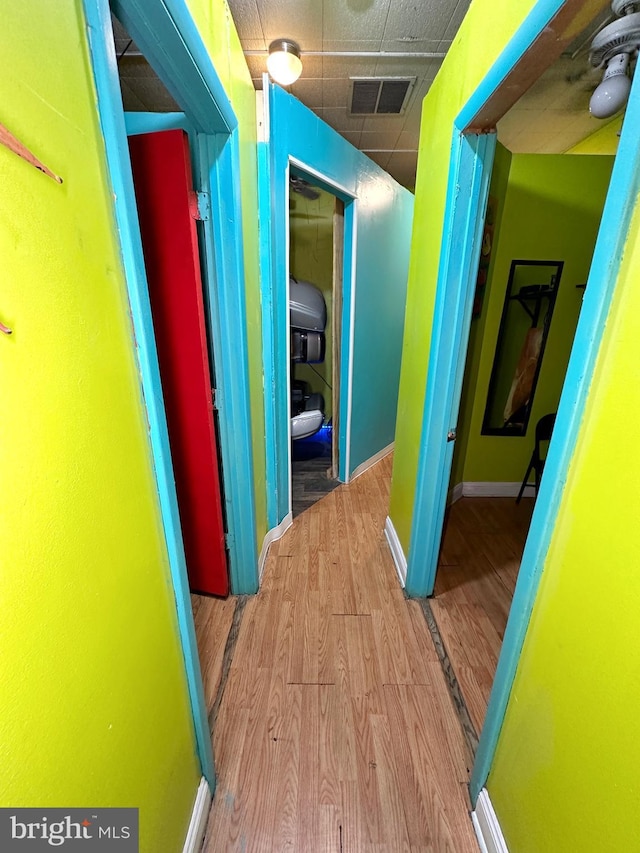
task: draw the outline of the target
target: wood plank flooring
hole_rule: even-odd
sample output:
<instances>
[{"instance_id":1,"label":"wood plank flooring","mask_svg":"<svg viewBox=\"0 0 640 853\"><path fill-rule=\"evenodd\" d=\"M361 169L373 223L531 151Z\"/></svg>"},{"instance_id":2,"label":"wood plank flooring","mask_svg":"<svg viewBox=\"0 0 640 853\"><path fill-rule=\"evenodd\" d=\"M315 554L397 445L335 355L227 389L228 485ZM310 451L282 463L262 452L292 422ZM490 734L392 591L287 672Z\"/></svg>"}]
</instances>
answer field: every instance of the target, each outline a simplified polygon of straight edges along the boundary
<instances>
[{"instance_id":1,"label":"wood plank flooring","mask_svg":"<svg viewBox=\"0 0 640 853\"><path fill-rule=\"evenodd\" d=\"M271 548L259 594L247 600L213 735L218 785L210 817L204 851L260 851L406 853L478 853L470 819L467 787L469 760L461 730L420 605L403 597L383 532L388 503L391 460L388 456L349 486L341 486L299 516L285 536ZM204 627L198 632L204 672L209 672L209 643ZM226 630L222 626L212 649L219 649ZM212 600L210 616L221 602Z\"/></svg>"},{"instance_id":2,"label":"wood plank flooring","mask_svg":"<svg viewBox=\"0 0 640 853\"><path fill-rule=\"evenodd\" d=\"M481 731L497 664L534 503L533 498L524 498L519 505L511 498L463 498L448 508L436 579L435 596L429 603L477 734Z\"/></svg>"}]
</instances>

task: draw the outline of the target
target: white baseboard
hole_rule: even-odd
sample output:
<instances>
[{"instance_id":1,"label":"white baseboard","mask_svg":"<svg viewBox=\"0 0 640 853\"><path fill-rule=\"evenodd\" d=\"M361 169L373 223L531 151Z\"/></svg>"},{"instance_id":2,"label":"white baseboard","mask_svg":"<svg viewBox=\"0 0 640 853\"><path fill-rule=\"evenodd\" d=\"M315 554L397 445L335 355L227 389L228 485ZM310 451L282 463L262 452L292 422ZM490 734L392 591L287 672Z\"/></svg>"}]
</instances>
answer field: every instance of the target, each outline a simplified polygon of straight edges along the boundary
<instances>
[{"instance_id":1,"label":"white baseboard","mask_svg":"<svg viewBox=\"0 0 640 853\"><path fill-rule=\"evenodd\" d=\"M407 569L407 561L395 528L389 516L386 517L384 530L398 575L400 580L401 585L404 589L406 583Z\"/></svg>"},{"instance_id":2,"label":"white baseboard","mask_svg":"<svg viewBox=\"0 0 640 853\"><path fill-rule=\"evenodd\" d=\"M482 853L509 853L497 816L493 807L487 789L483 788L478 797L475 810L471 814L473 825Z\"/></svg>"},{"instance_id":3,"label":"white baseboard","mask_svg":"<svg viewBox=\"0 0 640 853\"><path fill-rule=\"evenodd\" d=\"M447 499L447 504L451 505L458 501L459 499L463 497L463 483L458 483L451 489L449 491Z\"/></svg>"},{"instance_id":4,"label":"white baseboard","mask_svg":"<svg viewBox=\"0 0 640 853\"><path fill-rule=\"evenodd\" d=\"M210 807L212 799L210 789L206 779L202 776L197 792L193 808L189 826L183 849L183 853L198 853L201 849L204 839Z\"/></svg>"},{"instance_id":5,"label":"white baseboard","mask_svg":"<svg viewBox=\"0 0 640 853\"><path fill-rule=\"evenodd\" d=\"M275 541L281 538L294 521L291 511L278 526L268 531L264 538L259 558L259 577L261 580L270 545Z\"/></svg>"},{"instance_id":6,"label":"white baseboard","mask_svg":"<svg viewBox=\"0 0 640 853\"><path fill-rule=\"evenodd\" d=\"M351 474L348 481L351 482L370 468L394 450L394 442L392 442L373 456L358 466Z\"/></svg>"},{"instance_id":7,"label":"white baseboard","mask_svg":"<svg viewBox=\"0 0 640 853\"><path fill-rule=\"evenodd\" d=\"M462 495L466 497L517 497L521 486L521 482L462 482ZM533 485L526 485L523 495L525 497L534 497L535 493Z\"/></svg>"}]
</instances>

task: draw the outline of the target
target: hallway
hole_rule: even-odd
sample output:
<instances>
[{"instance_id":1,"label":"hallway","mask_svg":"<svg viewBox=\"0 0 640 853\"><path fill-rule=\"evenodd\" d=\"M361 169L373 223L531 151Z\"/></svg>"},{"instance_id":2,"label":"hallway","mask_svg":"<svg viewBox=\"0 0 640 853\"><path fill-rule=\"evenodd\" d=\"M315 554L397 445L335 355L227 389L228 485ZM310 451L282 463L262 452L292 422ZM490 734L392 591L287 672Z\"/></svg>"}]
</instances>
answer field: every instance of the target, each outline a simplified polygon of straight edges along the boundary
<instances>
[{"instance_id":1,"label":"hallway","mask_svg":"<svg viewBox=\"0 0 640 853\"><path fill-rule=\"evenodd\" d=\"M478 850L470 820L467 784L470 757L419 602L404 599L383 533L388 500L392 456L387 457L347 487L342 485L296 519L287 534L271 548L259 595L237 601L237 606L224 601L193 598L211 724L218 783L204 847L205 851L353 851L424 851L461 853ZM235 630L242 616L230 667L221 659L227 633ZM228 668L222 699L215 702L222 670Z\"/></svg>"}]
</instances>

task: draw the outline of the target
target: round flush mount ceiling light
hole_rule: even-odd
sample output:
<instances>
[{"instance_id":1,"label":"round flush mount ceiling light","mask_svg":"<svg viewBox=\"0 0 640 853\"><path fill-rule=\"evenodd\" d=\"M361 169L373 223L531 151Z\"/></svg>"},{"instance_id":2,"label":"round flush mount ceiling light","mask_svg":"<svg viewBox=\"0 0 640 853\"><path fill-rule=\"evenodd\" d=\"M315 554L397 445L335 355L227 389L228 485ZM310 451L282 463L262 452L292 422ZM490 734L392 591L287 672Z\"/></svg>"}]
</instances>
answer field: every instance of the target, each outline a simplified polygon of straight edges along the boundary
<instances>
[{"instance_id":1,"label":"round flush mount ceiling light","mask_svg":"<svg viewBox=\"0 0 640 853\"><path fill-rule=\"evenodd\" d=\"M288 39L279 39L272 42L269 46L269 54L267 60L267 68L272 79L284 86L290 85L298 79L302 71L302 62L300 58L300 48L296 43Z\"/></svg>"}]
</instances>

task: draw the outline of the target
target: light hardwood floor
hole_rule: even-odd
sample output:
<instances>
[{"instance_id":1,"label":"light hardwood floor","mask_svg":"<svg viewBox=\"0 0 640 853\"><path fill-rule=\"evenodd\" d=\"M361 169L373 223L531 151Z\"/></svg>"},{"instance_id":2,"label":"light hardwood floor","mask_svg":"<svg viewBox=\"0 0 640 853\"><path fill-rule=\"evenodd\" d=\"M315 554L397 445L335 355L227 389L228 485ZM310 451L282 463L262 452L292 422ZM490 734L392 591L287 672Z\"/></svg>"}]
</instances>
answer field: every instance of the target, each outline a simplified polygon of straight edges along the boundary
<instances>
[{"instance_id":1,"label":"light hardwood floor","mask_svg":"<svg viewBox=\"0 0 640 853\"><path fill-rule=\"evenodd\" d=\"M479 850L470 823L467 784L470 758L420 605L403 597L383 532L388 503L391 457L387 457L348 486L341 486L298 517L286 535L271 548L259 594L247 601L218 713L211 713L218 785L207 831L205 851L293 851L297 853L333 851L464 853ZM205 676L219 681L229 619L223 610L219 626L215 610L225 602L196 603L199 642ZM218 688L206 688L209 701Z\"/></svg>"},{"instance_id":2,"label":"light hardwood floor","mask_svg":"<svg viewBox=\"0 0 640 853\"><path fill-rule=\"evenodd\" d=\"M481 731L500 650L533 508L533 499L525 498L517 505L514 498L463 498L448 508L436 579L435 596L429 603L476 732Z\"/></svg>"}]
</instances>

